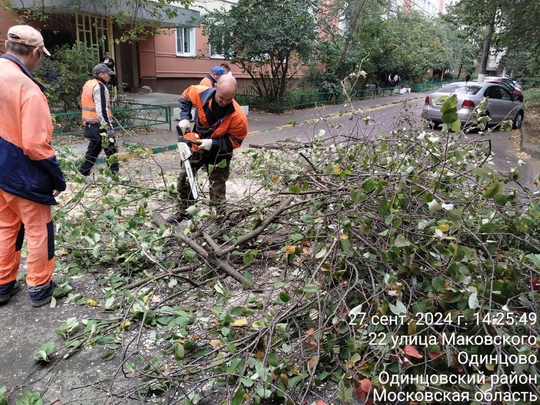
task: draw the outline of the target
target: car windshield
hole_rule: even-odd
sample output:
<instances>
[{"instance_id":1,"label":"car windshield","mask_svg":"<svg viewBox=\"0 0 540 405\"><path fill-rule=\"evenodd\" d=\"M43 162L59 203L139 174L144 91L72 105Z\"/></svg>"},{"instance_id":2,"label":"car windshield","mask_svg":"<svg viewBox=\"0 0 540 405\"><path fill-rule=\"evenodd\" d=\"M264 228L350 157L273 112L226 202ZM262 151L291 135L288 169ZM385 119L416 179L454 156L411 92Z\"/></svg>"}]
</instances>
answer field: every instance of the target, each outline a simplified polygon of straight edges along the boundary
<instances>
[{"instance_id":1,"label":"car windshield","mask_svg":"<svg viewBox=\"0 0 540 405\"><path fill-rule=\"evenodd\" d=\"M481 87L481 86L470 84L466 85L462 84L450 84L441 88L439 91L444 93L459 94L475 95L480 91Z\"/></svg>"}]
</instances>

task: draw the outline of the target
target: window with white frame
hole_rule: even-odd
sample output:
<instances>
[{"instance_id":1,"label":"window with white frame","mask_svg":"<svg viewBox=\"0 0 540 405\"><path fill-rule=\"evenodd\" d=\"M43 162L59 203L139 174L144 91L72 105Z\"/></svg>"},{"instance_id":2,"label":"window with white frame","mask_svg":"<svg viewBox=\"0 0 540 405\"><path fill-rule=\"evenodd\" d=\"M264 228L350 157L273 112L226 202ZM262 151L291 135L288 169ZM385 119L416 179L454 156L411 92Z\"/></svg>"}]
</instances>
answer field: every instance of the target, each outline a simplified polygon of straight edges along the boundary
<instances>
[{"instance_id":1,"label":"window with white frame","mask_svg":"<svg viewBox=\"0 0 540 405\"><path fill-rule=\"evenodd\" d=\"M195 33L194 28L176 28L176 54L179 56L195 56Z\"/></svg>"},{"instance_id":2,"label":"window with white frame","mask_svg":"<svg viewBox=\"0 0 540 405\"><path fill-rule=\"evenodd\" d=\"M227 38L221 37L217 38L213 38L215 39L211 42L209 42L209 51L210 57L215 58L223 58L225 57L223 51L225 40ZM228 34L231 35L232 37L232 34Z\"/></svg>"},{"instance_id":3,"label":"window with white frame","mask_svg":"<svg viewBox=\"0 0 540 405\"><path fill-rule=\"evenodd\" d=\"M210 56L210 57L215 58L223 58L224 56L221 50L221 46L217 46L211 43L209 44Z\"/></svg>"}]
</instances>

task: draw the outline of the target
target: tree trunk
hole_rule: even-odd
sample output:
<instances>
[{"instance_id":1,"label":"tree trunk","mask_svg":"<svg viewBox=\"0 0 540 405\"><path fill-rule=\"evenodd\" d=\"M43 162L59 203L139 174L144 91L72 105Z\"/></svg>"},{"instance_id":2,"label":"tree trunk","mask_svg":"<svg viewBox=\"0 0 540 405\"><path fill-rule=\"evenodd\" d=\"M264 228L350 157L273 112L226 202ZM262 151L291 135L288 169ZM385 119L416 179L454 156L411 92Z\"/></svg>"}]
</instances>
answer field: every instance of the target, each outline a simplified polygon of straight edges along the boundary
<instances>
[{"instance_id":1,"label":"tree trunk","mask_svg":"<svg viewBox=\"0 0 540 405\"><path fill-rule=\"evenodd\" d=\"M352 10L349 13L349 25L340 57L336 70L336 76L342 81L350 72L346 72L346 68L344 65L346 57L349 52L352 45L352 39L354 35L358 32L360 23L360 14L363 7L365 3L365 0L357 0L350 6Z\"/></svg>"},{"instance_id":2,"label":"tree trunk","mask_svg":"<svg viewBox=\"0 0 540 405\"><path fill-rule=\"evenodd\" d=\"M485 75L487 72L487 66L489 58L491 46L491 42L494 30L495 21L498 10L497 6L494 10L490 21L486 28L486 35L483 48L482 57L480 68L480 74Z\"/></svg>"}]
</instances>

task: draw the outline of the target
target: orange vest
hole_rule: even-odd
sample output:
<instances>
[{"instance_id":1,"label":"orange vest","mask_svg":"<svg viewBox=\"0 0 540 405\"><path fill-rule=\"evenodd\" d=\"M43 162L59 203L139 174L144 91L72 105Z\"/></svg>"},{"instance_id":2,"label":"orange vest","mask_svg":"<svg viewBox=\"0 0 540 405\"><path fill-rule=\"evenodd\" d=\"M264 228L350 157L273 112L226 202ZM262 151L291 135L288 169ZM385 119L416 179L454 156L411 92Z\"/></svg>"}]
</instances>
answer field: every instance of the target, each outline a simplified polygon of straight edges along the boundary
<instances>
[{"instance_id":1,"label":"orange vest","mask_svg":"<svg viewBox=\"0 0 540 405\"><path fill-rule=\"evenodd\" d=\"M81 100L82 116L83 123L99 124L100 122L99 117L96 111L96 105L93 98L93 90L96 85L103 84L96 79L91 79L85 83L82 92ZM110 109L110 104L109 97L106 97L108 121L111 122L112 113Z\"/></svg>"}]
</instances>

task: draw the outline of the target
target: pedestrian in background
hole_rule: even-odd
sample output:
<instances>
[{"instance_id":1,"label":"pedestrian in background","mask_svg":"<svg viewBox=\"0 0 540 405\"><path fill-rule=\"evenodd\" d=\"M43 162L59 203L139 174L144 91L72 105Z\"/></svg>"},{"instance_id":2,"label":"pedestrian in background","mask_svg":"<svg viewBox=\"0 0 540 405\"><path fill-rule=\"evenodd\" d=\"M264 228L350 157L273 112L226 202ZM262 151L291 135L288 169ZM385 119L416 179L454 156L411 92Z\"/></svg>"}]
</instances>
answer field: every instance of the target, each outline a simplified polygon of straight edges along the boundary
<instances>
[{"instance_id":1,"label":"pedestrian in background","mask_svg":"<svg viewBox=\"0 0 540 405\"><path fill-rule=\"evenodd\" d=\"M221 66L224 70L224 74L231 75L232 75L232 72L230 68L229 64L228 64L224 62L220 64L220 68Z\"/></svg>"},{"instance_id":2,"label":"pedestrian in background","mask_svg":"<svg viewBox=\"0 0 540 405\"><path fill-rule=\"evenodd\" d=\"M111 71L115 72L115 62L111 57L111 56L110 52L106 51L105 53L104 51L103 57L99 63L103 63L107 65ZM116 87L117 85L117 81L116 74L114 74L111 78L109 82L110 86Z\"/></svg>"},{"instance_id":3,"label":"pedestrian in background","mask_svg":"<svg viewBox=\"0 0 540 405\"><path fill-rule=\"evenodd\" d=\"M0 57L0 158L0 304L6 304L20 288L17 276L20 265L22 243L26 235L28 253L26 260L27 271L26 282L32 306L39 307L51 303L55 287L52 277L55 264L54 253L54 230L51 205L57 205L55 197L66 188L66 183L51 143L53 131L49 105L43 92L45 88L35 80L31 72L49 52L45 47L42 35L35 29L27 25L17 25L8 29L5 54Z\"/></svg>"},{"instance_id":4,"label":"pedestrian in background","mask_svg":"<svg viewBox=\"0 0 540 405\"><path fill-rule=\"evenodd\" d=\"M84 134L85 138L89 139L89 144L85 156L85 160L79 169L79 171L84 177L89 175L102 149L104 149L108 165L113 174L117 174L119 170L115 134L112 121L112 113L110 107L110 95L106 85L115 73L106 65L101 63L94 66L93 71L93 78L86 82L82 90L81 100L82 114L82 118L85 130Z\"/></svg>"},{"instance_id":5,"label":"pedestrian in background","mask_svg":"<svg viewBox=\"0 0 540 405\"><path fill-rule=\"evenodd\" d=\"M193 131L199 135L202 143L198 146L199 152L194 153L190 160L194 175L203 165L208 173L210 192L210 200L217 208L218 214L223 211L226 195L226 185L230 172L230 165L233 155L233 150L240 147L248 132L247 118L243 110L234 99L237 88L236 79L231 75L223 75L218 81L215 89L199 85L191 86L182 93L180 100L180 121L178 125L183 134L190 130L192 116L191 115L192 108L196 108L196 117ZM193 197L184 166L181 166L178 178L177 186L179 195L179 211L166 220L170 223L176 223L182 221L186 216L185 209L194 203ZM209 165L213 165L210 171Z\"/></svg>"},{"instance_id":6,"label":"pedestrian in background","mask_svg":"<svg viewBox=\"0 0 540 405\"><path fill-rule=\"evenodd\" d=\"M211 70L210 74L209 74L202 79L199 84L208 87L215 87L218 79L222 76L225 72L224 68L220 66L214 66Z\"/></svg>"}]
</instances>

